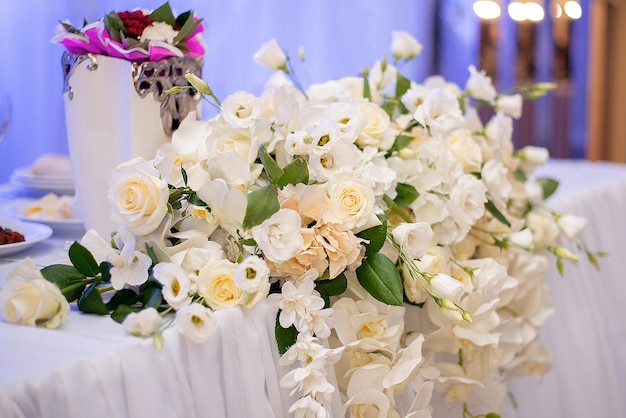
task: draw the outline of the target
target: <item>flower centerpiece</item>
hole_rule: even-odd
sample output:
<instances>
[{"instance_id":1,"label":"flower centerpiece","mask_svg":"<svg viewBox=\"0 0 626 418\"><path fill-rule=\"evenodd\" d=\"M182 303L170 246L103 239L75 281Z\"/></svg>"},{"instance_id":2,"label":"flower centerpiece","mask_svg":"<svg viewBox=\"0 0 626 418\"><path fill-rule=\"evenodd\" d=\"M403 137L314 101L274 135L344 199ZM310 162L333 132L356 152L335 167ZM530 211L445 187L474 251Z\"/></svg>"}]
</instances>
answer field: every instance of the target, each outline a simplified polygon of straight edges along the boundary
<instances>
[{"instance_id":1,"label":"flower centerpiece","mask_svg":"<svg viewBox=\"0 0 626 418\"><path fill-rule=\"evenodd\" d=\"M346 416L430 417L432 393L439 393L448 405L457 405L463 416L497 417L510 377L549 371L550 355L538 341L539 330L551 312L544 279L551 256L563 272L563 260L579 260L572 248L581 249L595 265L598 259L578 238L586 222L575 215L556 213L543 205L558 183L534 176L534 169L548 160L547 150L530 146L516 151L511 140L513 119L520 116L523 96L531 98L544 94L552 86L540 83L508 94L497 93L489 77L470 66L467 84L463 88L434 75L418 84L402 75L398 66L419 54L421 45L406 32L393 32L393 65L384 58L358 75L299 88L287 56L274 40L262 46L254 60L277 71L261 97L240 90L220 101L205 81L189 73L190 86L172 90L194 88L220 112L207 122L188 118L152 159L135 158L118 165L112 174L108 195L117 229L107 238L91 230L69 247L69 262L38 269L27 262L13 273L1 297L3 316L10 322L54 326L66 319L67 303L75 301L82 312L109 314L132 334L153 337L160 346L162 329L172 325L194 342L206 341L215 329L215 310L269 303L277 309L276 340L282 364L291 367L280 383L298 397L290 409L297 416L327 417L331 393L339 390ZM29 282L28 292L57 293L46 305L44 319L12 308L24 284ZM484 122L476 109L481 105L493 110ZM42 277L58 286L41 286Z\"/></svg>"},{"instance_id":2,"label":"flower centerpiece","mask_svg":"<svg viewBox=\"0 0 626 418\"><path fill-rule=\"evenodd\" d=\"M152 158L159 147L170 140L172 133L189 114L198 114L201 97L192 90L185 90L173 95L164 93L168 89L189 84L183 75L191 73L201 76L204 55L207 49L202 35L203 23L191 10L176 15L167 2L153 11L139 9L128 11L111 12L93 23L85 23L80 29L67 22L62 22L51 41L66 48L62 58L64 76L65 110L69 149L77 198L86 228L95 229L106 237L116 226L108 220L110 208L107 201L106 192L109 174L118 163L137 157Z\"/></svg>"},{"instance_id":3,"label":"flower centerpiece","mask_svg":"<svg viewBox=\"0 0 626 418\"><path fill-rule=\"evenodd\" d=\"M85 54L95 54L119 58L135 62L152 61L159 61L168 57L202 58L205 54L206 48L202 35L202 20L195 17L192 11L187 11L178 15L174 14L168 2L153 11L136 9L131 11L111 12L98 21L91 23L86 23L80 28L76 28L68 21L61 22L56 34L51 41L65 46L70 53L78 55Z\"/></svg>"}]
</instances>

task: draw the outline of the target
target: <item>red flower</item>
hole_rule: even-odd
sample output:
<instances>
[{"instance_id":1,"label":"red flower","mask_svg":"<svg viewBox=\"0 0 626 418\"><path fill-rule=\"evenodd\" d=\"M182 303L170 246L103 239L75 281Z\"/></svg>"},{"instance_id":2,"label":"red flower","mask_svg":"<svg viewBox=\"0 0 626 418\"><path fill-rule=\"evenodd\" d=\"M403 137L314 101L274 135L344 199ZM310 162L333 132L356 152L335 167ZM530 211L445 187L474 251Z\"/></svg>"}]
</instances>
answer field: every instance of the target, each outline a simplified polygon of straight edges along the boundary
<instances>
[{"instance_id":1,"label":"red flower","mask_svg":"<svg viewBox=\"0 0 626 418\"><path fill-rule=\"evenodd\" d=\"M119 17L124 25L126 35L131 38L139 39L143 32L146 27L151 25L153 22L152 18L148 15L144 15L142 11L138 10L129 12L127 11L121 12L117 12L118 17Z\"/></svg>"}]
</instances>

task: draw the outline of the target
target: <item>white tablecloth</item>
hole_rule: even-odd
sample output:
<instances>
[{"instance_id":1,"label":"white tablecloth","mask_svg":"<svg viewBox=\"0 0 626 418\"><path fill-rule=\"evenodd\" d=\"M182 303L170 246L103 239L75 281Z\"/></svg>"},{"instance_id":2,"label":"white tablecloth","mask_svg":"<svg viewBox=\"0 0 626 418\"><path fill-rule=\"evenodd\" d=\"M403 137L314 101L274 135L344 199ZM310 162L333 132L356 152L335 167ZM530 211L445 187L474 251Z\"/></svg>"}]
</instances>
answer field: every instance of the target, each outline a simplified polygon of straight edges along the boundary
<instances>
[{"instance_id":1,"label":"white tablecloth","mask_svg":"<svg viewBox=\"0 0 626 418\"><path fill-rule=\"evenodd\" d=\"M549 202L549 206L556 210L585 216L589 223L582 236L590 250L607 250L610 255L600 259L601 269L598 273L584 258L576 265L566 263L564 278L553 267L548 278L551 300L556 311L541 330L541 341L553 352L553 369L537 384L537 378L515 380L510 386L519 406L513 415L522 418L593 417L626 417L626 306L623 299L626 294L626 244L626 166L602 162L566 161L552 161L539 172L561 181L561 187Z\"/></svg>"},{"instance_id":2,"label":"white tablecloth","mask_svg":"<svg viewBox=\"0 0 626 418\"><path fill-rule=\"evenodd\" d=\"M0 417L49 418L118 418L264 417L288 416L287 410L294 400L277 383L287 370L277 365L278 356L273 337L276 311L265 302L252 309L238 308L217 312L219 328L206 344L194 344L172 329L165 330L162 353L157 351L151 339L144 340L126 334L121 326L109 318L72 311L66 324L55 330L17 326L0 321ZM0 259L0 287L4 284L8 272L14 268L16 260L28 255L42 266L60 262L66 258L63 244L73 236L54 236L50 240L37 244L25 252Z\"/></svg>"},{"instance_id":3,"label":"white tablecloth","mask_svg":"<svg viewBox=\"0 0 626 418\"><path fill-rule=\"evenodd\" d=\"M219 312L219 331L205 344L199 345L189 342L173 330L166 331L163 352L157 352L151 342L126 335L120 326L108 318L72 312L68 322L59 331L15 326L0 321L0 417L37 417L66 418L101 417L156 418L185 417L284 417L293 400L277 383L286 370L277 365L277 355L273 340L275 311L263 302L252 310L236 309ZM538 384L536 378L517 379L510 386L519 406L516 410L506 405L502 417L525 418L585 417L623 417L626 407L626 324L622 301L626 286L622 265L626 252L622 242L626 234L626 165L577 161L552 161L542 172L560 180L562 186L549 204L555 209L585 216L590 223L583 236L590 249L610 251L610 256L600 260L603 268L598 273L584 260L577 265L566 264L565 279L552 270L548 279L555 312L541 332L541 340L554 354L554 369ZM43 266L64 259L63 243L68 237L54 236L11 259L29 255ZM13 265L10 261L0 259L0 286ZM339 417L339 405L336 401L334 416Z\"/></svg>"}]
</instances>

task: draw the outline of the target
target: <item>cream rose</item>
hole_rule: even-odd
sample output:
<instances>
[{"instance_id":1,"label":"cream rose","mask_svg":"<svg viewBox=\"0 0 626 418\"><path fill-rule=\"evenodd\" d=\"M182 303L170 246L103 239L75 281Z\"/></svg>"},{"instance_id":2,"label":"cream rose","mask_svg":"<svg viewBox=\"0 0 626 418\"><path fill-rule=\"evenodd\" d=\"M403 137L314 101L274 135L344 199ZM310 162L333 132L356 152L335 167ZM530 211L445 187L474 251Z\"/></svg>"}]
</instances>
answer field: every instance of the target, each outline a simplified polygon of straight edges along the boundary
<instances>
[{"instance_id":1,"label":"cream rose","mask_svg":"<svg viewBox=\"0 0 626 418\"><path fill-rule=\"evenodd\" d=\"M136 158L116 167L109 184L108 198L112 207L111 220L117 224L125 226L135 235L147 235L155 231L167 214L167 205L169 194L167 182L161 178L159 173L152 163L142 158Z\"/></svg>"},{"instance_id":2,"label":"cream rose","mask_svg":"<svg viewBox=\"0 0 626 418\"><path fill-rule=\"evenodd\" d=\"M56 285L44 279L40 272L30 258L26 258L14 271L9 274L7 284L0 292L0 308L2 316L7 322L21 325L36 326L43 326L49 328L56 328L67 320L70 308L66 299Z\"/></svg>"},{"instance_id":3,"label":"cream rose","mask_svg":"<svg viewBox=\"0 0 626 418\"><path fill-rule=\"evenodd\" d=\"M241 300L243 292L235 283L235 272L237 265L227 260L218 260L220 261L210 262L203 267L200 271L197 280L198 294L204 298L207 305L213 309L221 309L238 305Z\"/></svg>"},{"instance_id":4,"label":"cream rose","mask_svg":"<svg viewBox=\"0 0 626 418\"><path fill-rule=\"evenodd\" d=\"M463 167L464 172L468 173L473 172L480 172L482 162L483 162L481 147L473 137L469 130L458 130L451 133L446 142L449 148L461 163Z\"/></svg>"},{"instance_id":5,"label":"cream rose","mask_svg":"<svg viewBox=\"0 0 626 418\"><path fill-rule=\"evenodd\" d=\"M330 183L328 187L328 193L333 209L325 217L326 220L335 224L336 228L340 230L354 230L358 232L366 227L375 226L380 223L374 214L375 194L371 187L362 181L348 177L344 177Z\"/></svg>"},{"instance_id":6,"label":"cream rose","mask_svg":"<svg viewBox=\"0 0 626 418\"><path fill-rule=\"evenodd\" d=\"M387 145L388 138L383 135L388 131L391 124L391 120L388 114L379 106L373 103L366 101L361 104L361 110L365 115L367 119L367 122L361 133L356 140L356 144L362 147L372 146L380 148L382 144ZM393 134L388 136L393 138Z\"/></svg>"}]
</instances>

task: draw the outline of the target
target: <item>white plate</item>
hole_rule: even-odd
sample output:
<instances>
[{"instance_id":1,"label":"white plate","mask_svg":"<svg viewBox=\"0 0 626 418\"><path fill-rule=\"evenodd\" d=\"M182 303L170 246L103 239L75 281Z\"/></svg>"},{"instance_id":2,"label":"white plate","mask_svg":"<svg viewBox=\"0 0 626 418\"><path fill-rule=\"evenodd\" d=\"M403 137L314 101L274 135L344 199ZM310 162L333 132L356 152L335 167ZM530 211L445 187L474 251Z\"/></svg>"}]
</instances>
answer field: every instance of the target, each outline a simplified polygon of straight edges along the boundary
<instances>
[{"instance_id":1,"label":"white plate","mask_svg":"<svg viewBox=\"0 0 626 418\"><path fill-rule=\"evenodd\" d=\"M45 175L41 175L33 173L31 167L20 167L15 170L10 177L10 182L15 185L28 188L39 191L50 192L58 194L74 194L74 184L71 176Z\"/></svg>"},{"instance_id":2,"label":"white plate","mask_svg":"<svg viewBox=\"0 0 626 418\"><path fill-rule=\"evenodd\" d=\"M41 223L50 226L55 232L84 232L84 226L82 218L60 219L47 219L34 217L25 215L27 209L34 205L37 200L20 200L8 205L5 209L5 212L10 216L24 221Z\"/></svg>"},{"instance_id":3,"label":"white plate","mask_svg":"<svg viewBox=\"0 0 626 418\"><path fill-rule=\"evenodd\" d=\"M4 256L16 253L25 250L33 245L50 237L53 232L49 226L32 222L25 222L4 218L0 218L0 226L11 229L24 235L26 241L17 243L0 245L0 256Z\"/></svg>"}]
</instances>

